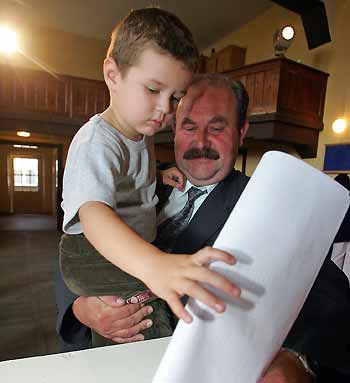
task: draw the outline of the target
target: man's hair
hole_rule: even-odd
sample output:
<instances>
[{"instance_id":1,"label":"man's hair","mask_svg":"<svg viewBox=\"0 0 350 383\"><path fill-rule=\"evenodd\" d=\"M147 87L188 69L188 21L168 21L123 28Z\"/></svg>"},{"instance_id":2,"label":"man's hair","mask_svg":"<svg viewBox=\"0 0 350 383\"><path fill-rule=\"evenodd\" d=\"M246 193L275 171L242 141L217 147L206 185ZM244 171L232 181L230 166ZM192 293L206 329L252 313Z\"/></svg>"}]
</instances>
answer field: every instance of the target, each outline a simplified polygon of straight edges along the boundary
<instances>
[{"instance_id":1,"label":"man's hair","mask_svg":"<svg viewBox=\"0 0 350 383\"><path fill-rule=\"evenodd\" d=\"M232 79L224 75L217 73L208 73L206 74L196 74L192 80L190 86L200 83L205 82L208 86L226 89L234 94L236 100L237 116L237 127L240 128L243 126L247 118L247 113L249 101L249 96L244 86L240 81Z\"/></svg>"},{"instance_id":2,"label":"man's hair","mask_svg":"<svg viewBox=\"0 0 350 383\"><path fill-rule=\"evenodd\" d=\"M110 46L107 52L107 57L113 58L122 72L131 66L136 64L142 52L147 48L152 48L156 50L160 53L168 54L172 56L176 59L183 62L190 71L195 72L198 64L198 51L191 33L178 17L171 13L157 8L145 8L131 11L116 27L112 33Z\"/></svg>"}]
</instances>

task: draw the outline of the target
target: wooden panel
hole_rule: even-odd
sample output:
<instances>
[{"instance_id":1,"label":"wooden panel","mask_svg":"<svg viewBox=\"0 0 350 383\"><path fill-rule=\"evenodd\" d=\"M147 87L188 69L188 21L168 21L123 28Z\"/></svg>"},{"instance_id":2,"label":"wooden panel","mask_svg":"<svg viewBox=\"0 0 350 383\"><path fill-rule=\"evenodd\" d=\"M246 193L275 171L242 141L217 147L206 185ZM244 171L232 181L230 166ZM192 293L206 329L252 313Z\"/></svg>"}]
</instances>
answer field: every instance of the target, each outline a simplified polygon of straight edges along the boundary
<instances>
[{"instance_id":1,"label":"wooden panel","mask_svg":"<svg viewBox=\"0 0 350 383\"><path fill-rule=\"evenodd\" d=\"M198 73L204 73L206 72L208 57L202 54L201 54L198 61Z\"/></svg>"},{"instance_id":2,"label":"wooden panel","mask_svg":"<svg viewBox=\"0 0 350 383\"><path fill-rule=\"evenodd\" d=\"M251 128L247 135L255 139L271 140L293 144L303 158L313 157L317 155L318 131L323 129L323 116L328 74L315 69L284 58L280 58L250 65L225 73L231 77L242 81L246 88L250 98L250 122Z\"/></svg>"},{"instance_id":3,"label":"wooden panel","mask_svg":"<svg viewBox=\"0 0 350 383\"><path fill-rule=\"evenodd\" d=\"M71 112L74 119L82 119L86 120L96 113L100 113L108 107L109 101L109 96L108 91L106 85L102 82L80 79L75 79L72 82L72 108Z\"/></svg>"},{"instance_id":4,"label":"wooden panel","mask_svg":"<svg viewBox=\"0 0 350 383\"><path fill-rule=\"evenodd\" d=\"M50 114L51 117L57 115L63 117L68 117L69 113L68 94L68 82L64 79L57 79L44 72L34 71L21 68L8 68L4 66L0 66L0 110L6 110L7 113L12 112L18 113L22 112Z\"/></svg>"},{"instance_id":5,"label":"wooden panel","mask_svg":"<svg viewBox=\"0 0 350 383\"><path fill-rule=\"evenodd\" d=\"M217 53L217 69L216 67L217 72L223 72L235 69L240 67L244 65L246 49L232 45L231 44Z\"/></svg>"},{"instance_id":6,"label":"wooden panel","mask_svg":"<svg viewBox=\"0 0 350 383\"><path fill-rule=\"evenodd\" d=\"M206 72L211 73L212 73L216 72L217 68L217 58L215 54L214 53L207 61L206 68Z\"/></svg>"},{"instance_id":7,"label":"wooden panel","mask_svg":"<svg viewBox=\"0 0 350 383\"><path fill-rule=\"evenodd\" d=\"M11 73L7 66L0 66L0 105L7 107L13 104L14 91L13 78L11 77Z\"/></svg>"},{"instance_id":8,"label":"wooden panel","mask_svg":"<svg viewBox=\"0 0 350 383\"><path fill-rule=\"evenodd\" d=\"M83 79L67 76L53 76L45 72L0 65L0 119L5 120L39 121L42 123L50 123L54 130L55 124L66 127L70 125L76 127L84 123L89 117L106 109L109 104L109 95L108 90L104 82L93 80Z\"/></svg>"},{"instance_id":9,"label":"wooden panel","mask_svg":"<svg viewBox=\"0 0 350 383\"><path fill-rule=\"evenodd\" d=\"M249 108L249 115L259 115L269 113L277 112L277 103L279 84L279 66L273 63L270 65L263 65L261 66L257 65L244 67L235 71L226 72L226 74L233 78L242 82L246 89L250 97ZM249 67L249 70L245 69Z\"/></svg>"},{"instance_id":10,"label":"wooden panel","mask_svg":"<svg viewBox=\"0 0 350 383\"><path fill-rule=\"evenodd\" d=\"M323 126L322 120L323 118L325 95L326 90L327 76L318 71L312 70L307 70L305 66L299 66L292 62L286 62L286 64L282 67L278 108L279 113L289 114L296 121L301 121L309 127L314 129L321 130Z\"/></svg>"}]
</instances>

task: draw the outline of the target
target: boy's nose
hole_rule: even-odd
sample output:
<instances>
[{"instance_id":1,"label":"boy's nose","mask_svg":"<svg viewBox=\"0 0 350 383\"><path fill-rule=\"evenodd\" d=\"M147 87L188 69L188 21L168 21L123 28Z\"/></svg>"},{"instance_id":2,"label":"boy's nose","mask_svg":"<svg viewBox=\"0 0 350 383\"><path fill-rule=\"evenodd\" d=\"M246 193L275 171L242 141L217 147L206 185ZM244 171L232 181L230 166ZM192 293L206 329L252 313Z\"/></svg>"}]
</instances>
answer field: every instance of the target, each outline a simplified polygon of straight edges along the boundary
<instances>
[{"instance_id":1,"label":"boy's nose","mask_svg":"<svg viewBox=\"0 0 350 383\"><path fill-rule=\"evenodd\" d=\"M171 109L171 107L169 98L165 97L163 97L163 98L159 100L159 103L157 109L165 115L166 114L170 113Z\"/></svg>"}]
</instances>

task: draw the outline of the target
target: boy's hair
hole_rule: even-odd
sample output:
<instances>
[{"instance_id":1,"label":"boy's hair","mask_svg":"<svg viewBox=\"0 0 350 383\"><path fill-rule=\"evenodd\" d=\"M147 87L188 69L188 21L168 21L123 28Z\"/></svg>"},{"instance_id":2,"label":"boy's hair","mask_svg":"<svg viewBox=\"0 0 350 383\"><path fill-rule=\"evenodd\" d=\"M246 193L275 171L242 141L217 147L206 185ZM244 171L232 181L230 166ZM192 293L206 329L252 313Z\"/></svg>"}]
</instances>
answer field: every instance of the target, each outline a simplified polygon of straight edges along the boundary
<instances>
[{"instance_id":1,"label":"boy's hair","mask_svg":"<svg viewBox=\"0 0 350 383\"><path fill-rule=\"evenodd\" d=\"M157 50L161 53L169 54L178 60L182 61L190 71L195 72L197 68L198 55L198 51L191 33L187 27L173 14L164 10L157 8L146 8L132 11L118 24L112 33L110 46L107 52L107 57L113 58L117 64L122 73L129 67L136 64L141 54L145 49L150 47Z\"/></svg>"}]
</instances>

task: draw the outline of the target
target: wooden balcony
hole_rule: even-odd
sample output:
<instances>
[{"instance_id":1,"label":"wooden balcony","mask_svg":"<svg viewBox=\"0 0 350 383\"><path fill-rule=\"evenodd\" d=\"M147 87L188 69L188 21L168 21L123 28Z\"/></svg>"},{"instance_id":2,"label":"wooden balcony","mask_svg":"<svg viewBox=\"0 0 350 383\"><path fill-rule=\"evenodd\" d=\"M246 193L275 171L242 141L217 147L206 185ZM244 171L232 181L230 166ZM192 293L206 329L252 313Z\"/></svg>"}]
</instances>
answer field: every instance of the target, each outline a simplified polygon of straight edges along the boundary
<instances>
[{"instance_id":1,"label":"wooden balcony","mask_svg":"<svg viewBox=\"0 0 350 383\"><path fill-rule=\"evenodd\" d=\"M227 75L242 82L245 86L250 97L249 111L250 115L250 128L247 135L247 139L281 142L294 145L296 149L303 159L317 156L317 149L319 132L323 129L323 116L328 74L312 68L284 58L277 58L263 62L242 67L225 73Z\"/></svg>"}]
</instances>

